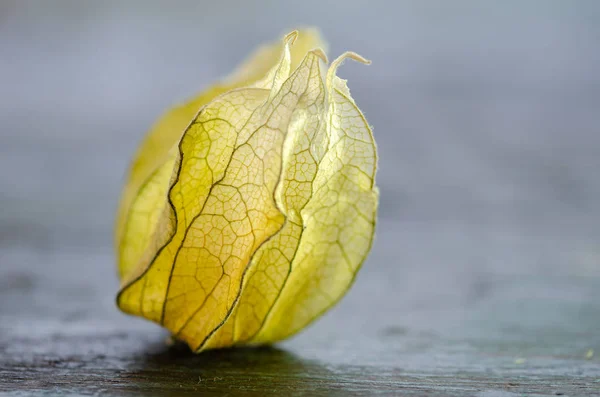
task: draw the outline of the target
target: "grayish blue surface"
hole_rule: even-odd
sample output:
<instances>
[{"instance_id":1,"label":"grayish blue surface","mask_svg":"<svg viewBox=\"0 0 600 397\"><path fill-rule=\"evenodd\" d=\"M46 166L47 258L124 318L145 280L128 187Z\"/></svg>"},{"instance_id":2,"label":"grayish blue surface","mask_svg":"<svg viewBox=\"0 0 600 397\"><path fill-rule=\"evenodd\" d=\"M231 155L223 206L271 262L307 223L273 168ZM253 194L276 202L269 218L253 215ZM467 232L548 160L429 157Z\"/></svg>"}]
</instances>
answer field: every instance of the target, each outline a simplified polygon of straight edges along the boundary
<instances>
[{"instance_id":1,"label":"grayish blue surface","mask_svg":"<svg viewBox=\"0 0 600 397\"><path fill-rule=\"evenodd\" d=\"M171 393L203 391L238 393L380 393L501 396L514 393L588 395L600 392L600 87L600 3L596 1L345 1L175 2L4 1L0 2L0 391L80 393ZM224 75L259 43L275 39L297 25L318 25L330 43L330 57L350 48L373 60L371 67L348 63L340 72L374 128L380 152L381 209L376 244L353 289L337 308L296 338L272 350L229 352L196 357L161 346L165 335L153 325L118 313L113 302L117 287L112 250L112 223L124 171L139 140L160 113ZM597 353L590 360L584 357L591 348Z\"/></svg>"}]
</instances>

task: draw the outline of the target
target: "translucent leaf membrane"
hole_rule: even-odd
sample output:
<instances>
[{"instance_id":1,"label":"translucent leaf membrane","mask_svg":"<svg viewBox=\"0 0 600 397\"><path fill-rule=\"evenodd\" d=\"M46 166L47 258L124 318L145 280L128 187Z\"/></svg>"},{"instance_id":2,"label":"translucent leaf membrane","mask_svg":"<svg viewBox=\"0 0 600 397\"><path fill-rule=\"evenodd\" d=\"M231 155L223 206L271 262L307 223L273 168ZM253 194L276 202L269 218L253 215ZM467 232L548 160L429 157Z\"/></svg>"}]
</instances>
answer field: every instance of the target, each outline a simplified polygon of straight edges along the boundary
<instances>
[{"instance_id":1,"label":"translucent leaf membrane","mask_svg":"<svg viewBox=\"0 0 600 397\"><path fill-rule=\"evenodd\" d=\"M331 307L346 293L370 249L374 231L378 194L375 186L376 148L370 128L351 97L345 82L335 75L338 67L346 57L368 63L355 53L346 53L331 64L324 82L320 66L328 61L319 46L319 35L311 31L305 35L293 32L286 36L274 63L276 46L264 47L230 78L228 85L216 86L190 103L169 113L150 133L138 153L125 188L118 216L116 235L122 288L117 298L119 307L125 312L145 317L162 325L196 351L237 345L271 343L296 333ZM200 109L191 115L194 105Z\"/></svg>"},{"instance_id":2,"label":"translucent leaf membrane","mask_svg":"<svg viewBox=\"0 0 600 397\"><path fill-rule=\"evenodd\" d=\"M261 86L265 88L268 83L266 76L278 66L282 51L284 46L282 42L261 47L224 81L210 87L186 103L172 109L161 118L144 138L132 162L122 194L116 220L115 242L119 261L118 267L120 276L124 284L131 280L134 274L139 273L140 258L149 246L157 225L159 214L163 211L170 179L172 173L167 172L166 163L173 162L178 155L178 144L185 130L201 108L219 95L236 88L247 86ZM290 64L293 69L299 65L308 50L324 45L317 30L309 29L301 32L290 55ZM162 189L154 194L141 195L141 190L148 184L154 184L156 189ZM155 175L161 165L165 168L162 174ZM128 246L130 242L135 242L136 246ZM123 251L129 251L126 256Z\"/></svg>"}]
</instances>

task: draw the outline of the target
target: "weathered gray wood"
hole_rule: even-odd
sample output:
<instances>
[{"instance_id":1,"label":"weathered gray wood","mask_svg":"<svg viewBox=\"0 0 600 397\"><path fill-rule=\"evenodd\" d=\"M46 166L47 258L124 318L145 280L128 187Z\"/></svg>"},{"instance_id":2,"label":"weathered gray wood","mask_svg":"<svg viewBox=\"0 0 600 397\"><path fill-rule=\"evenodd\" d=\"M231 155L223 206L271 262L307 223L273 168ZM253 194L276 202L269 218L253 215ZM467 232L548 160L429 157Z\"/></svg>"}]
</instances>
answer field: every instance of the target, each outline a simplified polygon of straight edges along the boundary
<instances>
[{"instance_id":1,"label":"weathered gray wood","mask_svg":"<svg viewBox=\"0 0 600 397\"><path fill-rule=\"evenodd\" d=\"M403 369L399 360L398 367L347 365L333 365L315 360L307 360L285 350L273 348L265 348L210 352L200 355L193 355L183 346L167 348L159 342L152 342L146 335L120 333L92 335L65 338L57 336L32 340L12 338L13 347L2 346L3 357L0 369L0 390L37 393L122 395L187 394L213 392L217 395L254 395L277 394L297 395L334 394L470 395L509 396L514 393L534 395L598 395L598 380L582 374L587 366L573 360L554 358L555 364L566 369L580 368L582 373L575 375L545 374L534 369L523 368L506 371L489 369L483 372L463 371L441 371L425 372ZM30 354L31 344L43 344L52 346L43 353ZM550 361L546 358L539 361Z\"/></svg>"},{"instance_id":2,"label":"weathered gray wood","mask_svg":"<svg viewBox=\"0 0 600 397\"><path fill-rule=\"evenodd\" d=\"M119 314L114 307L111 294L117 286L110 268L111 256L73 253L56 257L23 253L5 255L9 265L0 272L0 390L10 395L22 393L99 394L103 395L213 392L217 395L283 394L296 395L332 394L473 395L492 396L525 393L529 395L597 395L600 388L600 364L596 357L586 358L587 350L600 347L600 292L597 279L587 280L582 277L539 280L525 277L504 279L496 276L477 288L479 292L461 293L410 304L410 295L390 288L374 293L385 286L386 274L377 274L372 268L382 261L377 252L347 299L329 315L295 339L274 348L246 349L193 355L183 346L166 346L166 336L156 326ZM465 291L475 288L465 281ZM378 244L389 243L383 235Z\"/></svg>"}]
</instances>

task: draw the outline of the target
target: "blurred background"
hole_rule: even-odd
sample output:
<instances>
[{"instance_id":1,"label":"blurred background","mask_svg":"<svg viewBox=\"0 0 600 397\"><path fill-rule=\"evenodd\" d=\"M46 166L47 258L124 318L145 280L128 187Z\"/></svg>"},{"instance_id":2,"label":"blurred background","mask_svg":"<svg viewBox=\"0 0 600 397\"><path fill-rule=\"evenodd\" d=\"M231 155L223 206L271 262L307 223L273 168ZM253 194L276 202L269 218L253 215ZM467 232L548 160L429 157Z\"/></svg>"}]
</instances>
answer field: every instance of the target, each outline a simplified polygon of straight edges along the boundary
<instances>
[{"instance_id":1,"label":"blurred background","mask_svg":"<svg viewBox=\"0 0 600 397\"><path fill-rule=\"evenodd\" d=\"M290 350L328 361L391 362L415 348L414 338L421 341L421 352L437 361L413 361L405 365L444 366L444 356L454 365L469 365L462 352L484 352L508 358L556 353L577 358L593 347L600 351L600 21L600 2L595 0L419 1L187 1L67 1L1 0L0 5L0 279L0 332L7 334L55 332L153 330L154 326L118 313L113 300L118 286L112 247L113 220L124 174L136 146L161 112L191 96L231 70L257 46L300 26L318 26L330 45L330 59L349 48L374 61L370 67L348 62L340 72L374 129L380 155L379 181L381 200L376 243L352 290L342 304L288 345ZM43 325L31 328L32 318L45 318Z\"/></svg>"}]
</instances>

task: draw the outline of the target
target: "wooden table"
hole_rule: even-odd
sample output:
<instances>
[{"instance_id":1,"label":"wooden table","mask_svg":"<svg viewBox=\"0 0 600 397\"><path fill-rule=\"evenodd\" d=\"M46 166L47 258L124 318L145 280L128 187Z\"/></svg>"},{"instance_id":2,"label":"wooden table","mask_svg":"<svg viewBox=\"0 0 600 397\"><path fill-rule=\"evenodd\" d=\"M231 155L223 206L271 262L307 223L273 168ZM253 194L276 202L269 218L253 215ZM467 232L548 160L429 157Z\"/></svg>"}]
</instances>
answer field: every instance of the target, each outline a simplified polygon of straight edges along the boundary
<instances>
[{"instance_id":1,"label":"wooden table","mask_svg":"<svg viewBox=\"0 0 600 397\"><path fill-rule=\"evenodd\" d=\"M403 272L381 264L390 259L378 247L391 245L397 234L385 234L395 224L383 222L372 257L352 290L342 304L297 338L273 347L217 351L193 356L185 346L166 346L167 335L152 324L120 314L112 303L116 285L110 252L91 254L85 251L49 255L4 249L0 277L0 390L11 395L35 394L112 395L200 394L231 395L343 395L359 394L508 396L515 395L597 395L600 390L600 362L594 351L600 351L600 293L598 277L567 276L499 275L466 273L439 281L440 268L423 273L407 267ZM419 292L410 289L420 277L432 277L432 290Z\"/></svg>"}]
</instances>

